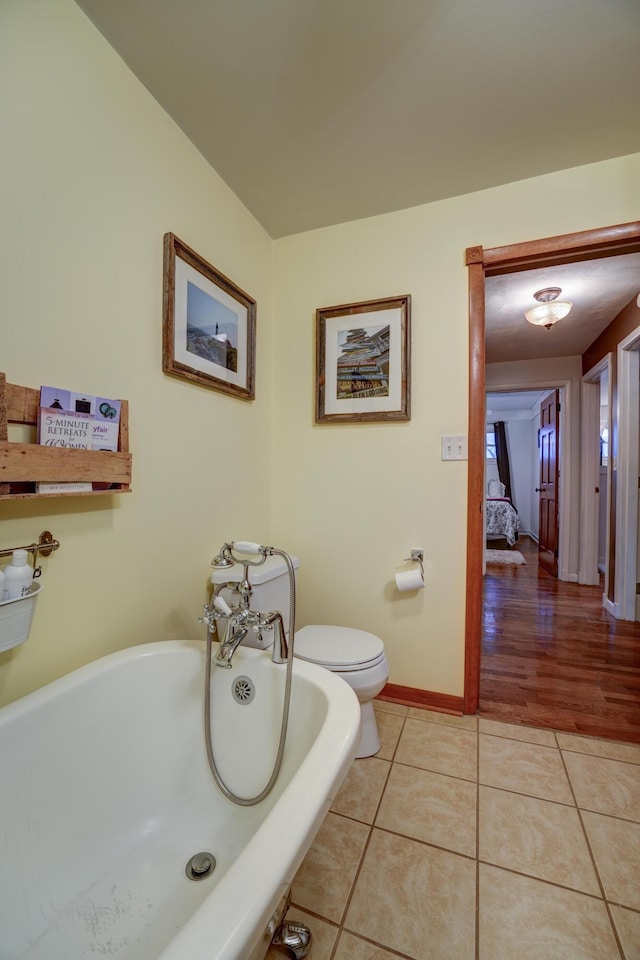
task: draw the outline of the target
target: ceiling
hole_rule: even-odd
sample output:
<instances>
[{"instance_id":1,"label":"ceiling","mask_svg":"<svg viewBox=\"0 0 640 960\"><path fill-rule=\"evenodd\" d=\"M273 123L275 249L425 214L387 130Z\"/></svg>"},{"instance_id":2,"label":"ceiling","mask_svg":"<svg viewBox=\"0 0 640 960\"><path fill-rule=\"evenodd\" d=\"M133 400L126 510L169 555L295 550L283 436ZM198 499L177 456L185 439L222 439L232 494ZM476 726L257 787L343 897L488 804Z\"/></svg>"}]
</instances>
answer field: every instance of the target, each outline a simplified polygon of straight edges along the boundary
<instances>
[{"instance_id":1,"label":"ceiling","mask_svg":"<svg viewBox=\"0 0 640 960\"><path fill-rule=\"evenodd\" d=\"M640 293L640 252L490 277L486 278L485 295L486 330L485 335L486 362L493 362L581 355L624 307ZM561 287L560 299L570 301L573 305L568 316L549 329L528 323L524 316L525 311L536 304L533 293L547 286Z\"/></svg>"},{"instance_id":2,"label":"ceiling","mask_svg":"<svg viewBox=\"0 0 640 960\"><path fill-rule=\"evenodd\" d=\"M640 150L640 0L299 0L75 0L120 56L273 238L400 209ZM640 288L640 254L491 278L487 283L487 362L580 354ZM556 284L575 305L569 317L550 330L533 327L522 318L537 289Z\"/></svg>"},{"instance_id":3,"label":"ceiling","mask_svg":"<svg viewBox=\"0 0 640 960\"><path fill-rule=\"evenodd\" d=\"M287 0L76 0L80 6L151 93L273 238L397 210L640 150L640 2L632 0Z\"/></svg>"},{"instance_id":4,"label":"ceiling","mask_svg":"<svg viewBox=\"0 0 640 960\"><path fill-rule=\"evenodd\" d=\"M486 395L487 421L499 419L506 412L519 411L530 414L532 419L539 410L540 401L549 393L549 389L532 391L528 390L499 393L488 392Z\"/></svg>"}]
</instances>

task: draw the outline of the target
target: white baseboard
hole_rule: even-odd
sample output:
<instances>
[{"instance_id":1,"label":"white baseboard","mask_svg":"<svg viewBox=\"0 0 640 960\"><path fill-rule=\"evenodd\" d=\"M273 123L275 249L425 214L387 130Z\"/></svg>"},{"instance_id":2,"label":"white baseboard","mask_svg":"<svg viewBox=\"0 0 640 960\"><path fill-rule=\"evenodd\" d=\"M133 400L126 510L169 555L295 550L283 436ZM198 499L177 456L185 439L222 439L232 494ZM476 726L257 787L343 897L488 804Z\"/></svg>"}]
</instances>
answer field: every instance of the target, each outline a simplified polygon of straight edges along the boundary
<instances>
[{"instance_id":1,"label":"white baseboard","mask_svg":"<svg viewBox=\"0 0 640 960\"><path fill-rule=\"evenodd\" d=\"M617 619L618 619L617 610L617 605L604 595L603 596L603 609Z\"/></svg>"},{"instance_id":2,"label":"white baseboard","mask_svg":"<svg viewBox=\"0 0 640 960\"><path fill-rule=\"evenodd\" d=\"M561 570L560 568L558 575L558 579L564 582L579 582L578 574L574 573L570 573L566 570Z\"/></svg>"}]
</instances>

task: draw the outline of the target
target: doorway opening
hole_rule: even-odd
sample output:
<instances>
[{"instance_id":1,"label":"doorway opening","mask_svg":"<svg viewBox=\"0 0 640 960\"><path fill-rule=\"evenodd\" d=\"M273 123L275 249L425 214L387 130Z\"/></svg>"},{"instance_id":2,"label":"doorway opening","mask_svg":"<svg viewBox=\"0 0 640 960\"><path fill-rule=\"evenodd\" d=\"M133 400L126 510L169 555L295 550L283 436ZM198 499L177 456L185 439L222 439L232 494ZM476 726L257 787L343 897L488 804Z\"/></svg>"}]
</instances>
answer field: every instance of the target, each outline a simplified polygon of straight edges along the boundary
<instances>
[{"instance_id":1,"label":"doorway opening","mask_svg":"<svg viewBox=\"0 0 640 960\"><path fill-rule=\"evenodd\" d=\"M549 550L548 537L541 536L541 457L545 438L541 435L545 428L541 424L541 403L557 393L558 421L554 444L559 476L555 493L557 505L569 499L573 469L569 454L574 440L575 427L572 417L572 410L575 405L575 386L568 380L532 379L524 385L518 381L504 381L494 375L486 381L486 430L491 431L495 421L504 421L508 442L510 466L513 477L513 503L518 523L518 536L528 536L545 555ZM571 579L569 572L569 559L571 536L571 511L559 509L557 523L552 524L556 542L551 548L550 560L555 569L553 574L565 580ZM484 488L489 496L489 480L498 475L487 456ZM492 547L491 537L485 537L486 548ZM489 498L484 509L493 513Z\"/></svg>"},{"instance_id":2,"label":"doorway opening","mask_svg":"<svg viewBox=\"0 0 640 960\"><path fill-rule=\"evenodd\" d=\"M470 366L467 571L465 675L464 708L466 713L477 713L479 703L481 638L483 605L482 591L484 524L483 502L485 494L485 366L484 333L485 279L492 275L603 257L640 250L640 222L488 250L478 247L467 249L467 264L469 268ZM580 529L585 507L583 494L572 497L573 509L579 512L571 528ZM573 481L580 491L586 482L578 464ZM583 580L583 569L588 569L587 554L581 553L580 575L573 578ZM609 569L608 589L612 597L614 586L613 569ZM638 504L636 495L635 508L636 531L638 522ZM632 475L634 466L631 462L627 474ZM612 488L616 479L614 469ZM634 557L634 571L638 565Z\"/></svg>"}]
</instances>

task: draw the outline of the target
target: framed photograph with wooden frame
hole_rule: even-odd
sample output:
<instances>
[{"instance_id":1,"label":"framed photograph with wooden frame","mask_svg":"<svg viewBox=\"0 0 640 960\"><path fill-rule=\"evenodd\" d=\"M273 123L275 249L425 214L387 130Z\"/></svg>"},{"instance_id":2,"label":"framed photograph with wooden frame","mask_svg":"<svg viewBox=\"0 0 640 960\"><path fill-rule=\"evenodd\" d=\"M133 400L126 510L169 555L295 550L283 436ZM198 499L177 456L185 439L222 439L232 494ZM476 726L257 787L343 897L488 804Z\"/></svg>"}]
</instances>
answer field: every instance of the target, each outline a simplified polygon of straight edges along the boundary
<instances>
[{"instance_id":1,"label":"framed photograph with wooden frame","mask_svg":"<svg viewBox=\"0 0 640 960\"><path fill-rule=\"evenodd\" d=\"M163 359L162 371L247 400L254 400L256 301L170 232L164 235Z\"/></svg>"},{"instance_id":2,"label":"framed photograph with wooden frame","mask_svg":"<svg viewBox=\"0 0 640 960\"><path fill-rule=\"evenodd\" d=\"M316 423L332 423L402 421L410 420L410 295L324 308L316 310Z\"/></svg>"}]
</instances>

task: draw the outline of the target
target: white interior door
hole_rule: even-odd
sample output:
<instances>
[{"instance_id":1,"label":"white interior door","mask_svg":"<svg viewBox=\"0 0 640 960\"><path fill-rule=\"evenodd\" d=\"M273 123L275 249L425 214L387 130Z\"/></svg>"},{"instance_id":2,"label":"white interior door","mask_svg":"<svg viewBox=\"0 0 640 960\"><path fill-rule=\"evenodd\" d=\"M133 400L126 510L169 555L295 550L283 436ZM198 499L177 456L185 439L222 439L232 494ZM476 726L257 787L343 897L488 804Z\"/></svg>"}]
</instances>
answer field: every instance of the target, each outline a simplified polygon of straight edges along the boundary
<instances>
[{"instance_id":1,"label":"white interior door","mask_svg":"<svg viewBox=\"0 0 640 960\"><path fill-rule=\"evenodd\" d=\"M617 470L614 610L616 618L635 621L638 617L637 603L638 557L638 528L640 517L639 513L638 480L640 469L640 338L639 327L618 346L618 449L612 451L614 466Z\"/></svg>"}]
</instances>

